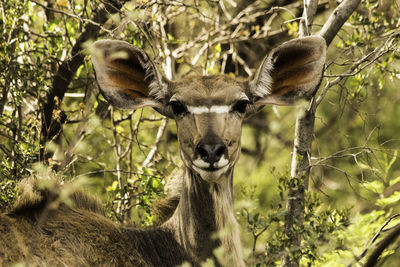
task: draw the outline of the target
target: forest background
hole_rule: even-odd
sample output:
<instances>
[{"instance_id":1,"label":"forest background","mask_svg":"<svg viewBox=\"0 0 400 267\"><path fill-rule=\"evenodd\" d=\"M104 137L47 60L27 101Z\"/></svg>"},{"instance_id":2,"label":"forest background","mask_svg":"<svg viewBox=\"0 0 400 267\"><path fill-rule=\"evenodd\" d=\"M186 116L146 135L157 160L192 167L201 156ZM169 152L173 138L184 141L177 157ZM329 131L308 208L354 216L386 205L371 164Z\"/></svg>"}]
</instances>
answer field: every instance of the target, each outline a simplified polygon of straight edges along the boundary
<instances>
[{"instance_id":1,"label":"forest background","mask_svg":"<svg viewBox=\"0 0 400 267\"><path fill-rule=\"evenodd\" d=\"M400 219L400 54L400 2L395 0L335 1L331 0L307 1L316 3L315 14L306 34L303 28L305 10L303 0L212 0L170 1L148 0L129 1L115 0L0 0L0 211L6 211L17 195L18 181L27 176L47 177L54 176L70 181L101 197L112 220L141 227L157 224L160 220L152 207L168 194L169 183L177 180L183 166L179 158L175 124L151 109L131 111L112 109L98 91L88 52L93 41L106 38L124 40L146 50L169 79L173 79L192 74L224 74L246 78L252 75L264 56L274 47L299 35L318 34L338 6L349 2L360 3L333 38L328 50L325 75L319 90L312 102L316 110L311 136L313 140L307 163L306 176L294 183L291 175L293 143L296 123L303 116L309 102L289 107L267 107L245 121L242 139L242 155L235 170L235 212L241 228L241 237L247 264L251 266L277 266L288 257L290 262L304 266L361 266L382 243L383 239L399 227ZM289 206L294 193L301 185L306 188L300 219L288 228ZM392 242L381 255L379 266L397 266L400 261L400 240ZM293 236L299 237L298 247L293 245Z\"/></svg>"}]
</instances>

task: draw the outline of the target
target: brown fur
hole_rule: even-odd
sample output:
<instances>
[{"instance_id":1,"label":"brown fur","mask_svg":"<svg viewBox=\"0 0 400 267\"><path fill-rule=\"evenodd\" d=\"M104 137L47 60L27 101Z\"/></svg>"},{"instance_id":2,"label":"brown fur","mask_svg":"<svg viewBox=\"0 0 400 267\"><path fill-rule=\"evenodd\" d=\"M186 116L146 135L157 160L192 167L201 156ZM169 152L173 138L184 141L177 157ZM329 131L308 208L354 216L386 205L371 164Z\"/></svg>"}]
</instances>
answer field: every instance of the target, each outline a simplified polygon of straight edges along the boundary
<instances>
[{"instance_id":1,"label":"brown fur","mask_svg":"<svg viewBox=\"0 0 400 267\"><path fill-rule=\"evenodd\" d=\"M153 214L156 218L155 223L156 225L160 225L170 219L174 213L179 203L180 199L180 195L172 195L174 196L169 196L156 201L156 203L154 203L154 207L152 209Z\"/></svg>"},{"instance_id":2,"label":"brown fur","mask_svg":"<svg viewBox=\"0 0 400 267\"><path fill-rule=\"evenodd\" d=\"M183 263L187 259L168 231L163 228L143 230L124 228L114 223L105 217L102 203L96 198L78 190L73 192L70 185L61 185L50 180L52 187L42 188L38 180L29 178L19 184L20 195L15 204L7 214L0 214L0 236L2 240L8 240L0 246L0 266L6 266L16 263L25 263L31 266L96 266L100 265L105 266L172 266ZM60 197L62 190L67 189L70 193L68 197L70 205L65 204ZM174 253L167 255L166 251L162 249L165 245L171 248Z\"/></svg>"}]
</instances>

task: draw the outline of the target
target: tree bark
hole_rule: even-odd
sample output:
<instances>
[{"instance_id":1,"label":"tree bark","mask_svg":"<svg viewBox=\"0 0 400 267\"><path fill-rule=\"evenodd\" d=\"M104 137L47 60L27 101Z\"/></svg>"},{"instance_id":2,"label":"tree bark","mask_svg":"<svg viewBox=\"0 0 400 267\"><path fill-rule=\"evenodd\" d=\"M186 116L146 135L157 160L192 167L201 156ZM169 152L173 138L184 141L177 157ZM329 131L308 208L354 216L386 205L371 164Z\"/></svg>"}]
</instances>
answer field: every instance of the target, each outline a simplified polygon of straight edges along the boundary
<instances>
[{"instance_id":1,"label":"tree bark","mask_svg":"<svg viewBox=\"0 0 400 267\"><path fill-rule=\"evenodd\" d=\"M321 36L325 39L328 46L329 46L335 36L340 29L350 16L355 10L358 6L361 0L344 0L333 12L330 16L327 21L324 25L319 34Z\"/></svg>"},{"instance_id":2,"label":"tree bark","mask_svg":"<svg viewBox=\"0 0 400 267\"><path fill-rule=\"evenodd\" d=\"M284 232L288 239L290 246L288 249L289 253L282 257L281 266L290 267L298 267L302 256L301 253L302 230L305 210L305 194L308 188L312 142L314 133L315 111L311 102L309 108L296 119L296 124L294 144L291 171L290 186L287 200ZM325 38L327 45L329 45L344 23L358 6L360 0L344 0L333 12L321 30L320 35ZM300 36L311 34L311 27L316 8L318 1L308 0L304 0L303 22L300 26Z\"/></svg>"},{"instance_id":3,"label":"tree bark","mask_svg":"<svg viewBox=\"0 0 400 267\"><path fill-rule=\"evenodd\" d=\"M44 160L45 143L60 132L64 118L53 118L53 111L57 104L61 103L64 96L73 77L78 69L83 63L84 59L84 55L82 52L82 45L87 41L98 37L101 27L108 19L110 15L117 13L122 7L127 0L109 0L104 2L104 6L95 11L91 17L90 22L86 24L83 31L77 39L71 50L69 57L60 65L57 72L54 76L51 88L47 95L47 99L43 106L43 114L42 121L41 138L40 142L41 146L40 153L40 160Z\"/></svg>"},{"instance_id":4,"label":"tree bark","mask_svg":"<svg viewBox=\"0 0 400 267\"><path fill-rule=\"evenodd\" d=\"M299 29L299 34L302 38L304 36L308 36L311 34L312 24L315 15L317 11L318 5L318 0L304 0L303 18L302 18Z\"/></svg>"}]
</instances>

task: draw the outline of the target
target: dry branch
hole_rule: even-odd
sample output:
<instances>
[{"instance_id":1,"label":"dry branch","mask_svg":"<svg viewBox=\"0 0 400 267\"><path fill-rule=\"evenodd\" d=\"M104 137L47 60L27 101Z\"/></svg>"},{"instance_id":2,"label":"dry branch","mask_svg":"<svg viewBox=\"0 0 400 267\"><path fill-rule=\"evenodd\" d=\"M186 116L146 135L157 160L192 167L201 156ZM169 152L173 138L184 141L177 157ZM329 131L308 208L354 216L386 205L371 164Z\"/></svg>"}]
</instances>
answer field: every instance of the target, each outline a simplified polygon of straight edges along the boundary
<instances>
[{"instance_id":1,"label":"dry branch","mask_svg":"<svg viewBox=\"0 0 400 267\"><path fill-rule=\"evenodd\" d=\"M150 151L147 156L141 167L142 168L146 168L149 166L153 159L161 143L162 139L163 136L167 128L168 124L168 118L164 118L158 130L155 142L155 144Z\"/></svg>"},{"instance_id":2,"label":"dry branch","mask_svg":"<svg viewBox=\"0 0 400 267\"><path fill-rule=\"evenodd\" d=\"M318 7L318 0L304 0L303 18L300 24L299 35L302 36L307 36L311 34L312 23Z\"/></svg>"},{"instance_id":3,"label":"dry branch","mask_svg":"<svg viewBox=\"0 0 400 267\"><path fill-rule=\"evenodd\" d=\"M325 39L328 46L341 28L358 6L361 0L345 0L335 9L324 25L319 34Z\"/></svg>"}]
</instances>

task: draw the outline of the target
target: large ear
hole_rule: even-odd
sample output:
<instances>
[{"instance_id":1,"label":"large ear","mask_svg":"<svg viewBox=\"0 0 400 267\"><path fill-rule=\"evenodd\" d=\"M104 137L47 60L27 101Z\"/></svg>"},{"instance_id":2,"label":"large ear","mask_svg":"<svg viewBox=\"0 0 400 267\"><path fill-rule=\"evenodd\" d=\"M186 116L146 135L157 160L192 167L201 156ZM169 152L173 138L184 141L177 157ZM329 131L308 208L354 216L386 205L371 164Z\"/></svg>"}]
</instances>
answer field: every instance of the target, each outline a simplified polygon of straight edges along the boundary
<instances>
[{"instance_id":1,"label":"large ear","mask_svg":"<svg viewBox=\"0 0 400 267\"><path fill-rule=\"evenodd\" d=\"M301 98L310 98L314 93L321 80L326 54L326 42L322 37L316 36L310 36L289 41L284 43L275 49L266 57L257 71L254 78L250 83L250 89L257 107L267 104L286 105L292 104Z\"/></svg>"},{"instance_id":2,"label":"large ear","mask_svg":"<svg viewBox=\"0 0 400 267\"><path fill-rule=\"evenodd\" d=\"M166 95L168 86L168 82L159 72L147 54L142 50L131 45L126 42L114 40L101 40L95 42L91 49L91 57L97 81L101 91L105 98L114 106L127 109L135 109L147 106L150 106L158 110L162 110L163 106L163 101Z\"/></svg>"}]
</instances>

